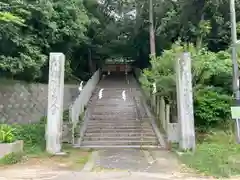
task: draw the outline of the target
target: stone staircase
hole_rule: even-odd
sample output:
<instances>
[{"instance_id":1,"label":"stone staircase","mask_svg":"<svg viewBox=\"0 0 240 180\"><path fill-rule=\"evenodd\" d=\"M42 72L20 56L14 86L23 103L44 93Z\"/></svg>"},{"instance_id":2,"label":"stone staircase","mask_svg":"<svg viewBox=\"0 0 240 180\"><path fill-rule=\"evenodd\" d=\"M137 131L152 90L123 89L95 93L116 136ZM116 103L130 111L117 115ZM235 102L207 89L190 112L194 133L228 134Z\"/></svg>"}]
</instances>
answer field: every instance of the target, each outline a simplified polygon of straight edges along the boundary
<instances>
[{"instance_id":1,"label":"stone staircase","mask_svg":"<svg viewBox=\"0 0 240 180\"><path fill-rule=\"evenodd\" d=\"M90 115L86 125L86 129L83 137L79 147L92 148L158 148L160 144L157 138L150 122L146 115L145 111L142 107L138 96L133 91L134 87L133 89L130 85L126 85L124 80L122 81L116 81L118 82L111 81L107 83L105 82L100 83L98 87L94 93L89 103ZM103 97L99 99L98 93L103 87ZM125 90L126 100L123 99L122 94ZM117 83L117 87L113 85L115 84Z\"/></svg>"},{"instance_id":2,"label":"stone staircase","mask_svg":"<svg viewBox=\"0 0 240 180\"><path fill-rule=\"evenodd\" d=\"M141 105L139 98L133 95L132 88L122 84L122 88L105 86L100 84L101 85L97 88L90 101L88 108L90 108L91 113L86 125L86 129L81 143L80 141L80 147L91 148L112 148L116 147L129 148L155 148L159 147L159 143L157 138L153 130L151 123L147 117L145 112ZM99 99L98 93L101 88L104 88L103 93L103 97ZM125 90L126 100L123 99L122 94ZM121 81L117 83L119 84Z\"/></svg>"}]
</instances>

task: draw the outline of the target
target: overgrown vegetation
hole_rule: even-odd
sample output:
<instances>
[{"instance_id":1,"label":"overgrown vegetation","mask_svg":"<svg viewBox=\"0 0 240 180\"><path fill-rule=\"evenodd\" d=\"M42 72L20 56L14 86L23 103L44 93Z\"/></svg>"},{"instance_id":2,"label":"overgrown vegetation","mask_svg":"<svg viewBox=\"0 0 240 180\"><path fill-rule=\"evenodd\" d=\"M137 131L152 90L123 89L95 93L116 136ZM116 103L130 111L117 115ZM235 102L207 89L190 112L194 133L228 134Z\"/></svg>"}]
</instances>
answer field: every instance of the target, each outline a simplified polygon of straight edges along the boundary
<instances>
[{"instance_id":1,"label":"overgrown vegetation","mask_svg":"<svg viewBox=\"0 0 240 180\"><path fill-rule=\"evenodd\" d=\"M1 164L6 165L10 165L18 163L22 160L23 156L23 154L21 153L11 153L4 156L4 157L0 159L0 166Z\"/></svg>"},{"instance_id":2,"label":"overgrown vegetation","mask_svg":"<svg viewBox=\"0 0 240 180\"><path fill-rule=\"evenodd\" d=\"M5 156L4 157L0 159L0 164L13 164L17 163L23 159L21 158L25 155L38 154L44 153L45 149L45 125L44 121L40 121L39 123L32 124L18 125L14 125L0 124L0 143L11 143L17 140L23 140L24 142L24 153L20 152L21 153L16 153L14 152Z\"/></svg>"},{"instance_id":3,"label":"overgrown vegetation","mask_svg":"<svg viewBox=\"0 0 240 180\"><path fill-rule=\"evenodd\" d=\"M24 142L24 151L29 154L36 154L45 151L45 123L39 122L41 123L35 123L20 125L14 125L15 129L14 133L16 138L16 139L25 141Z\"/></svg>"},{"instance_id":4,"label":"overgrown vegetation","mask_svg":"<svg viewBox=\"0 0 240 180\"><path fill-rule=\"evenodd\" d=\"M208 132L205 136L200 139L195 152L186 152L181 155L180 159L190 167L195 169L199 172L204 173L208 175L212 175L219 178L224 177L228 177L240 174L240 170L239 166L240 162L240 157L239 155L240 151L240 147L236 144L235 135L230 130L222 131L216 129Z\"/></svg>"},{"instance_id":5,"label":"overgrown vegetation","mask_svg":"<svg viewBox=\"0 0 240 180\"><path fill-rule=\"evenodd\" d=\"M178 55L186 51L191 53L193 78L194 110L196 134L198 139L198 143L195 153L187 152L182 154L181 158L185 163L201 172L203 172L209 175L222 176L227 176L239 174L240 172L238 160L234 161L233 158L240 152L238 146L233 138L232 121L233 121L230 116L230 107L232 103L231 88L231 63L230 54L226 51L222 51L215 53L204 48L200 49L195 48L193 44L187 44L178 42L178 43L173 44L172 48L163 52L161 56L154 58L150 61L152 67L144 70L140 79L143 87L147 90L151 92L153 82L156 82L158 95L164 96L168 103L172 106L176 106L176 102L175 61Z\"/></svg>"},{"instance_id":6,"label":"overgrown vegetation","mask_svg":"<svg viewBox=\"0 0 240 180\"><path fill-rule=\"evenodd\" d=\"M24 152L22 153L12 153L5 156L1 159L0 160L0 164L13 164L17 163L22 160L22 158L26 156L31 157L45 157L49 155L45 152L46 146L45 133L45 129L47 120L46 116L42 117L38 123L24 124L19 125L19 124L10 125L4 124L0 124L0 143L11 143L17 140L23 140L24 144ZM82 166L87 160L88 158L87 152L85 152L86 156L87 157L80 157L75 160L73 164L77 165L77 164ZM76 152L72 150L69 146L70 145L64 145L63 147L68 153L81 154L82 152L83 151ZM69 120L69 111L65 110L63 114L63 122L68 122ZM76 132L78 136L78 133L84 113L79 117L79 123L78 123L76 128L79 128L78 129L74 131ZM73 157L72 156L74 155L69 154L66 159L70 158L72 162ZM64 161L64 157L62 160Z\"/></svg>"},{"instance_id":7,"label":"overgrown vegetation","mask_svg":"<svg viewBox=\"0 0 240 180\"><path fill-rule=\"evenodd\" d=\"M151 90L151 85L155 80L157 84L157 93L165 97L172 107L176 107L176 91L174 66L176 55L180 52L187 51L191 53L192 62L194 101L194 111L197 136L208 136L200 141L194 156L188 154L184 156L192 166L204 172L219 174L224 171L234 173L239 171L233 166L229 165L230 170L225 168L230 161L221 161L216 159L227 158L224 148L230 153L239 152L233 141L229 143L220 142L215 139L219 134L212 136L212 131L224 131L224 137L228 138L232 136L228 128L232 121L230 117L230 107L232 99L231 83L232 73L232 67L229 50L230 44L230 32L229 0L223 0L219 1L213 0L198 1L194 0L168 1L154 0L151 8L148 0L105 0L101 1L95 0L60 0L50 1L46 0L34 1L25 0L21 1L11 0L2 0L0 4L0 54L0 71L1 77L31 81L40 81L47 82L48 62L48 53L53 52L63 52L66 56L66 71L65 76L68 81L70 78L87 80L93 71L102 64L102 60L121 57L135 60L134 65L141 68L150 68L144 70L141 79L142 84L147 90ZM18 138L25 140L27 151L34 151L44 146L44 123L29 125L19 126L14 134ZM150 48L149 31L156 39L156 55L149 60ZM236 16L238 37L240 34L240 1L236 1ZM3 142L10 142L15 139L10 134L6 136L9 127L5 127L4 133L0 134ZM68 120L68 112L64 112L64 120ZM211 159L216 164L208 163L207 159ZM149 18L152 13L153 21ZM150 45L155 45L153 40ZM174 44L178 39L182 40Z\"/></svg>"},{"instance_id":8,"label":"overgrown vegetation","mask_svg":"<svg viewBox=\"0 0 240 180\"><path fill-rule=\"evenodd\" d=\"M0 143L11 143L15 141L16 139L15 135L14 134L14 130L16 130L9 125L5 124L0 124Z\"/></svg>"},{"instance_id":9,"label":"overgrown vegetation","mask_svg":"<svg viewBox=\"0 0 240 180\"><path fill-rule=\"evenodd\" d=\"M188 45L181 45L177 43L172 46L172 49L164 51L162 55L151 60L151 68L143 70L143 75L140 80L145 89L150 90L153 82L157 82L157 93L165 97L172 106L176 105L175 61L177 55L181 52L187 51L191 53L193 78L194 107L194 111L196 126L198 128L205 129L206 132L210 128L215 128L227 123L230 119L231 92L231 61L229 53L222 51L215 53L209 51L205 49L197 50L192 44ZM224 81L225 86L221 86L223 81Z\"/></svg>"},{"instance_id":10,"label":"overgrown vegetation","mask_svg":"<svg viewBox=\"0 0 240 180\"><path fill-rule=\"evenodd\" d=\"M69 79L75 76L81 79L88 79L96 64L100 65L102 60L113 57L123 57L136 60L135 64L142 68L148 66L149 48L149 0L121 0L117 1L109 0L104 0L100 3L96 0L87 0L49 1L45 0L37 1L33 1L25 0L20 2L15 0L2 0L0 12L1 33L0 48L0 69L1 75L9 78L47 82L48 62L48 56L50 52L63 52L66 56L66 78ZM153 3L153 9L156 45L156 52L159 56L163 49L171 48L171 44L179 38L186 42L191 42L198 46L206 46L212 51L224 50L228 48L230 41L230 35L229 0L215 1L216 0L199 1L192 0L174 1L167 1L155 0ZM240 18L238 12L240 8L240 2L236 1L237 22ZM240 30L238 22L238 32Z\"/></svg>"}]
</instances>

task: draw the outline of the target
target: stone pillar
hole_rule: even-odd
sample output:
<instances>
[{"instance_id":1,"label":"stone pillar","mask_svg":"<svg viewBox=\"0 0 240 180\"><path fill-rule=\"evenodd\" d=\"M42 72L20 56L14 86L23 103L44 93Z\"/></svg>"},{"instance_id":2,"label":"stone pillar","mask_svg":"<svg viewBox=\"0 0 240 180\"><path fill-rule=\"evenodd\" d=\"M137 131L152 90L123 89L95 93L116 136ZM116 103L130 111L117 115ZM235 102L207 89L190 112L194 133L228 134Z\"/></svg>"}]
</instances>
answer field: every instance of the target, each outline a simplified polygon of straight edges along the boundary
<instances>
[{"instance_id":1,"label":"stone pillar","mask_svg":"<svg viewBox=\"0 0 240 180\"><path fill-rule=\"evenodd\" d=\"M153 86L152 99L152 109L155 115L156 111L156 93L157 91L156 84L154 81Z\"/></svg>"},{"instance_id":2,"label":"stone pillar","mask_svg":"<svg viewBox=\"0 0 240 180\"><path fill-rule=\"evenodd\" d=\"M60 53L50 53L49 68L49 72L48 93L48 110L47 117L46 138L46 149L48 153L53 154L57 154L61 152L61 141L63 114L63 107L64 85L64 72L65 58L64 54Z\"/></svg>"},{"instance_id":3,"label":"stone pillar","mask_svg":"<svg viewBox=\"0 0 240 180\"><path fill-rule=\"evenodd\" d=\"M165 116L166 123L166 127L168 127L168 125L170 122L170 105L168 104L166 104L166 113L165 114L166 118Z\"/></svg>"},{"instance_id":4,"label":"stone pillar","mask_svg":"<svg viewBox=\"0 0 240 180\"><path fill-rule=\"evenodd\" d=\"M156 96L156 110L157 112L156 111L157 117L158 121L159 120L160 110L160 96L158 96L160 95Z\"/></svg>"},{"instance_id":5,"label":"stone pillar","mask_svg":"<svg viewBox=\"0 0 240 180\"><path fill-rule=\"evenodd\" d=\"M166 130L166 115L165 112L166 114L165 107L166 109L165 105L165 101L163 97L160 97L160 118L163 129Z\"/></svg>"},{"instance_id":6,"label":"stone pillar","mask_svg":"<svg viewBox=\"0 0 240 180\"><path fill-rule=\"evenodd\" d=\"M195 135L194 124L193 105L192 84L191 63L190 53L184 53L177 59L176 64L176 72L177 94L177 103L178 115L178 119L180 130L180 148L184 150L191 149L195 149Z\"/></svg>"}]
</instances>

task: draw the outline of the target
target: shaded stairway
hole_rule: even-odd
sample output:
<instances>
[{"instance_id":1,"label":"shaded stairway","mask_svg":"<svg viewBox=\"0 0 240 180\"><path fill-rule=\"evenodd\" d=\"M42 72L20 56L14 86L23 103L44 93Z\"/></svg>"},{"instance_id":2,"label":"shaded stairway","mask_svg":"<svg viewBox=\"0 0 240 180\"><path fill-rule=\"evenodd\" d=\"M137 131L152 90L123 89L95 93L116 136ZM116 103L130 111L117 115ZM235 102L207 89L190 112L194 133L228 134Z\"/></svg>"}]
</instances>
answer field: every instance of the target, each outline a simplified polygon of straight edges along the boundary
<instances>
[{"instance_id":1,"label":"shaded stairway","mask_svg":"<svg viewBox=\"0 0 240 180\"><path fill-rule=\"evenodd\" d=\"M146 115L144 108L142 108L139 98L139 93L137 93L137 85L135 81L131 75L127 80L124 76L112 76L108 76L100 82L97 88L90 101L88 108L90 108L90 114L89 118L86 122L86 129L84 133L80 147L95 148L121 147L126 148L155 148L160 146L159 142L157 138L150 122ZM99 98L99 92L102 88L102 98ZM124 100L124 96L126 97Z\"/></svg>"}]
</instances>

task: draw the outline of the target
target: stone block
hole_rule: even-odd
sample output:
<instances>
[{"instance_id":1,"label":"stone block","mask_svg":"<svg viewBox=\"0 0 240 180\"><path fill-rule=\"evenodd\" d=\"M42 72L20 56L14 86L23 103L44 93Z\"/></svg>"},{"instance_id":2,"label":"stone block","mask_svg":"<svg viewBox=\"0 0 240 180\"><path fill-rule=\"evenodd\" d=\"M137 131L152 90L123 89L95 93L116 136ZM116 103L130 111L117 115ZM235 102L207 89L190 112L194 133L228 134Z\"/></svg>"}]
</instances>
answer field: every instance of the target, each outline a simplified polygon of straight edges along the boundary
<instances>
[{"instance_id":1,"label":"stone block","mask_svg":"<svg viewBox=\"0 0 240 180\"><path fill-rule=\"evenodd\" d=\"M2 158L7 155L11 153L18 153L23 152L23 141L21 140L17 140L19 141L16 141L12 143L0 143L0 158Z\"/></svg>"},{"instance_id":2,"label":"stone block","mask_svg":"<svg viewBox=\"0 0 240 180\"><path fill-rule=\"evenodd\" d=\"M179 123L168 123L167 133L168 137L168 141L174 143L178 143L179 141L180 134L180 130Z\"/></svg>"},{"instance_id":3,"label":"stone block","mask_svg":"<svg viewBox=\"0 0 240 180\"><path fill-rule=\"evenodd\" d=\"M63 123L62 132L62 142L65 143L71 143L72 135L72 126L69 122L67 123Z\"/></svg>"}]
</instances>

